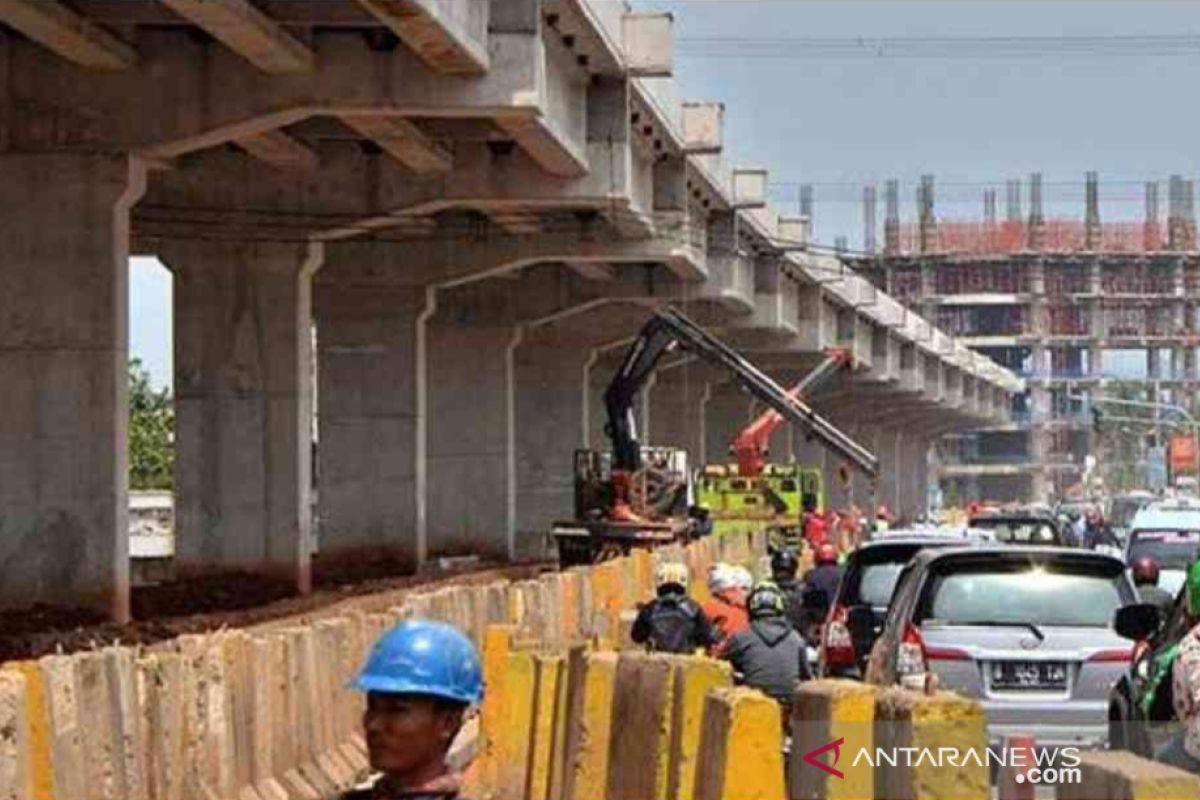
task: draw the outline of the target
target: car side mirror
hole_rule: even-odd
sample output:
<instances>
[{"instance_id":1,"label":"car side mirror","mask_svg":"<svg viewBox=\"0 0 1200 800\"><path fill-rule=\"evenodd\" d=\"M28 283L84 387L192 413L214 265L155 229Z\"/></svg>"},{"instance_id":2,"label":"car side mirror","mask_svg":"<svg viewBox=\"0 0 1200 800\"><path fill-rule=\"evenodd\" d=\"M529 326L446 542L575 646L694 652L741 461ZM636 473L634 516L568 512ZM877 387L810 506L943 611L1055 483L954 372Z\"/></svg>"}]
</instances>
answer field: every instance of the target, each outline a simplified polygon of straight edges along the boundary
<instances>
[{"instance_id":1,"label":"car side mirror","mask_svg":"<svg viewBox=\"0 0 1200 800\"><path fill-rule=\"evenodd\" d=\"M1114 628L1117 634L1124 638L1134 641L1143 641L1151 637L1160 627L1160 611L1158 607L1152 604L1140 603L1125 606L1117 610L1114 617Z\"/></svg>"},{"instance_id":2,"label":"car side mirror","mask_svg":"<svg viewBox=\"0 0 1200 800\"><path fill-rule=\"evenodd\" d=\"M874 643L875 635L875 628L874 615L871 608L865 605L855 605L848 610L847 625L856 654L862 654L868 652Z\"/></svg>"}]
</instances>

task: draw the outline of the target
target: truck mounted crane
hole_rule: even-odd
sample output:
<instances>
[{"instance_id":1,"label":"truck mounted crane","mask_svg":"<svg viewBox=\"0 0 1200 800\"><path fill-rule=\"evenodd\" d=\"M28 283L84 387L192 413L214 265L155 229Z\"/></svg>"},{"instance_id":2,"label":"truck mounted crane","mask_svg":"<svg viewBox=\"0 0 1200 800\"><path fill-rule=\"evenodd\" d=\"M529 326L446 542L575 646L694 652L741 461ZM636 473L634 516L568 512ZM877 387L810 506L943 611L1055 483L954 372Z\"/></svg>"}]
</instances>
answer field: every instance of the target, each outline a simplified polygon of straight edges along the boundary
<instances>
[{"instance_id":1,"label":"truck mounted crane","mask_svg":"<svg viewBox=\"0 0 1200 800\"><path fill-rule=\"evenodd\" d=\"M707 514L701 508L689 505L691 477L686 466L686 454L670 448L641 448L633 409L637 394L665 354L679 349L729 371L743 388L768 405L785 421L795 424L873 480L879 467L876 457L791 393L726 344L712 336L675 309L657 310L630 346L604 395L607 418L606 432L613 446L609 455L592 450L575 451L575 519L553 525L562 564L594 563L636 548L692 539Z\"/></svg>"}]
</instances>

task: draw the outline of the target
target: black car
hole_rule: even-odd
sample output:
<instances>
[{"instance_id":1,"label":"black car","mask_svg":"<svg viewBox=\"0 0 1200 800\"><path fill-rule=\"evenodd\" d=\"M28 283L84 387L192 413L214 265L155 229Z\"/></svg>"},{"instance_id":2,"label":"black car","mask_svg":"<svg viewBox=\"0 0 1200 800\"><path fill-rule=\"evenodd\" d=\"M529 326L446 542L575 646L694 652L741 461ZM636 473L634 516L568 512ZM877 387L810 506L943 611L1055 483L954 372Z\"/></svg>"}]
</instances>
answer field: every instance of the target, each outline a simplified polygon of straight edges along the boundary
<instances>
[{"instance_id":1,"label":"black car","mask_svg":"<svg viewBox=\"0 0 1200 800\"><path fill-rule=\"evenodd\" d=\"M857 606L869 606L875 619L874 634L878 634L882 628L897 580L902 570L915 554L927 548L952 547L978 543L969 533L940 534L897 531L867 543L849 554L835 598L822 631L818 659L818 673L825 677L859 677L870 650L870 645L860 642L857 647L852 639L848 621L849 610Z\"/></svg>"}]
</instances>

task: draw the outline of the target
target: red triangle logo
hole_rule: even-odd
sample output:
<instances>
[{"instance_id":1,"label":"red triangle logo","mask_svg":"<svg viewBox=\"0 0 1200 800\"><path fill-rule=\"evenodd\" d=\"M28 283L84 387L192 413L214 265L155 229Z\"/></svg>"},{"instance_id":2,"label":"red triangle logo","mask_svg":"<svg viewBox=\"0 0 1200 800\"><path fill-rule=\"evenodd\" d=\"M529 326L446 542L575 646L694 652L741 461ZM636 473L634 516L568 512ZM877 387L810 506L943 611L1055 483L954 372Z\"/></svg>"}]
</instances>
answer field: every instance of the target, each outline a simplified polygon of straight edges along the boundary
<instances>
[{"instance_id":1,"label":"red triangle logo","mask_svg":"<svg viewBox=\"0 0 1200 800\"><path fill-rule=\"evenodd\" d=\"M844 741L844 736L802 756L804 762L825 772L839 779L844 779L844 774L835 768L840 758L840 748ZM830 750L833 751L832 764L827 764L816 759Z\"/></svg>"}]
</instances>

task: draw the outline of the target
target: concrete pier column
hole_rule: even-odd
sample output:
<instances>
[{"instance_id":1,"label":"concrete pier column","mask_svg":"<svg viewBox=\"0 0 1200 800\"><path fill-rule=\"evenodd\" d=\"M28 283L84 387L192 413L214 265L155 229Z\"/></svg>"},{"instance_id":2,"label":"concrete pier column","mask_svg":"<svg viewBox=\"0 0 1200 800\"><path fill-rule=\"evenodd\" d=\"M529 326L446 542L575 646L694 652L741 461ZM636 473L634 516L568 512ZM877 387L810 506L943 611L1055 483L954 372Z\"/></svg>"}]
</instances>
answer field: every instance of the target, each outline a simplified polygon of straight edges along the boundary
<instances>
[{"instance_id":1,"label":"concrete pier column","mask_svg":"<svg viewBox=\"0 0 1200 800\"><path fill-rule=\"evenodd\" d=\"M702 466L707 453L707 444L705 440L707 383L691 375L687 366L660 372L650 395L650 409L651 428L648 440L650 444L682 448L687 451L690 466ZM727 458L728 444L725 449L714 454L724 462Z\"/></svg>"},{"instance_id":2,"label":"concrete pier column","mask_svg":"<svg viewBox=\"0 0 1200 800\"><path fill-rule=\"evenodd\" d=\"M902 501L899 490L901 466L899 452L905 436L895 429L881 429L875 439L875 452L879 460L880 472L878 483L878 502L888 506L894 515L902 517L907 521L911 521L911 516L902 513Z\"/></svg>"},{"instance_id":3,"label":"concrete pier column","mask_svg":"<svg viewBox=\"0 0 1200 800\"><path fill-rule=\"evenodd\" d=\"M540 555L545 537L554 521L572 518L574 502L573 459L575 449L587 446L585 433L587 406L585 395L589 388L585 369L591 350L556 346L518 346L515 353L516 532L515 555L519 559Z\"/></svg>"},{"instance_id":4,"label":"concrete pier column","mask_svg":"<svg viewBox=\"0 0 1200 800\"><path fill-rule=\"evenodd\" d=\"M901 459L898 473L901 513L905 518L914 519L926 511L928 480L928 467L927 463L929 440L920 435L906 435L902 438Z\"/></svg>"},{"instance_id":5,"label":"concrete pier column","mask_svg":"<svg viewBox=\"0 0 1200 800\"><path fill-rule=\"evenodd\" d=\"M738 387L728 384L712 388L706 407L704 430L705 444L704 453L707 464L734 464L734 458L730 450L732 440L739 430L746 425L750 418L750 397Z\"/></svg>"},{"instance_id":6,"label":"concrete pier column","mask_svg":"<svg viewBox=\"0 0 1200 800\"><path fill-rule=\"evenodd\" d=\"M0 156L0 385L4 386L0 409L0 603L13 607L41 601L91 607L123 622L129 617L128 507L128 335L127 326L129 210L145 190L145 174L141 162L115 156Z\"/></svg>"},{"instance_id":7,"label":"concrete pier column","mask_svg":"<svg viewBox=\"0 0 1200 800\"><path fill-rule=\"evenodd\" d=\"M356 286L336 280L337 268L331 263L317 284L315 302L319 362L317 474L320 561L351 560L394 563L398 570L415 568L425 557L424 453L425 399L423 390L424 319L433 311L431 293L420 287L390 286Z\"/></svg>"},{"instance_id":8,"label":"concrete pier column","mask_svg":"<svg viewBox=\"0 0 1200 800\"><path fill-rule=\"evenodd\" d=\"M438 313L428 322L427 385L428 434L427 451L428 554L432 556L476 555L499 559L513 559L516 554L515 354L522 338L522 327L511 324L495 325L467 325L455 315Z\"/></svg>"},{"instance_id":9,"label":"concrete pier column","mask_svg":"<svg viewBox=\"0 0 1200 800\"><path fill-rule=\"evenodd\" d=\"M324 261L321 244L188 241L172 243L159 252L175 275L176 565L182 574L242 569L273 579L290 582L303 594L311 589L310 565L313 546L312 513L313 325L311 309L311 278Z\"/></svg>"}]
</instances>

